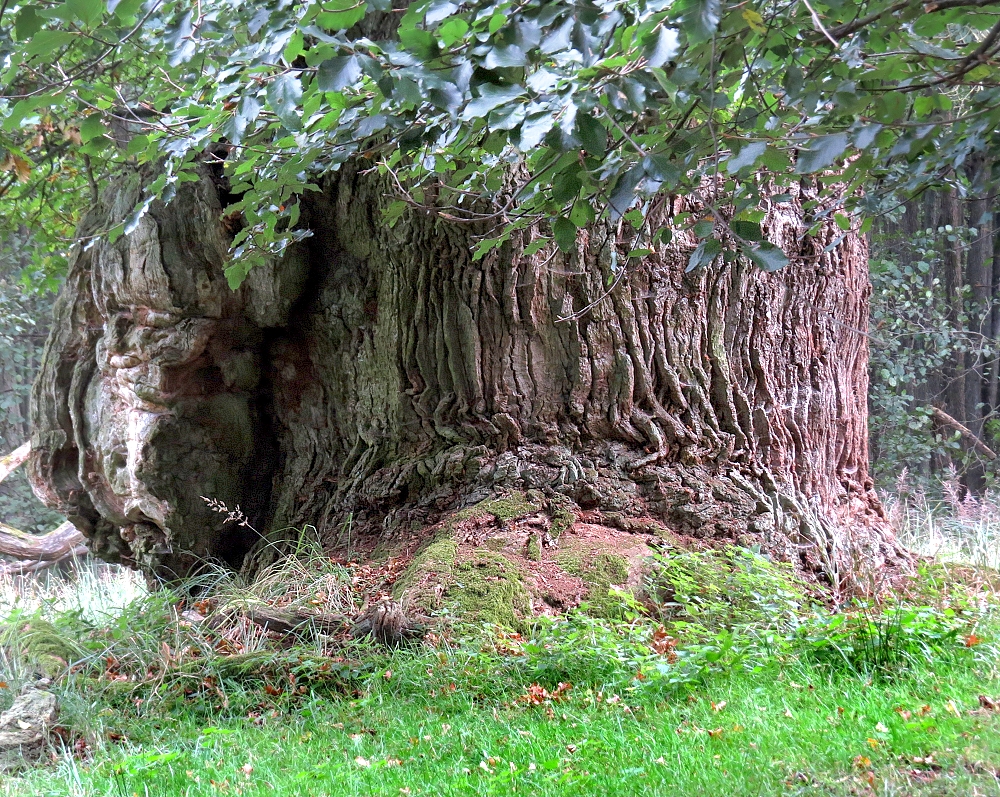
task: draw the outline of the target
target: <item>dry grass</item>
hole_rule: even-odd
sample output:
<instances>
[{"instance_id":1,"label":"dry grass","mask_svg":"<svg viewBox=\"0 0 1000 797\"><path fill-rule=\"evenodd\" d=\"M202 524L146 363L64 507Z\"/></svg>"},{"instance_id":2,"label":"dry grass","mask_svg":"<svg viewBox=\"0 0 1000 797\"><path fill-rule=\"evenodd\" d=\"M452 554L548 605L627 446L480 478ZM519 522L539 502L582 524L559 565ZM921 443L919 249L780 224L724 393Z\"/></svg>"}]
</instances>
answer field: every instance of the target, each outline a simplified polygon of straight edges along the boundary
<instances>
[{"instance_id":1,"label":"dry grass","mask_svg":"<svg viewBox=\"0 0 1000 797\"><path fill-rule=\"evenodd\" d=\"M48 570L22 576L0 575L0 621L17 612L33 613L38 611L44 616L53 616L76 611L87 621L96 622L118 613L135 600L147 594L145 583L139 574L126 568L90 560L72 562L64 571Z\"/></svg>"},{"instance_id":2,"label":"dry grass","mask_svg":"<svg viewBox=\"0 0 1000 797\"><path fill-rule=\"evenodd\" d=\"M932 498L925 491L908 486L905 470L894 492L883 495L882 500L899 539L907 548L920 555L932 557L943 563L957 563L1000 570L1000 493L990 490L980 497L969 493L963 495L958 480L954 475L943 482L940 498Z\"/></svg>"}]
</instances>

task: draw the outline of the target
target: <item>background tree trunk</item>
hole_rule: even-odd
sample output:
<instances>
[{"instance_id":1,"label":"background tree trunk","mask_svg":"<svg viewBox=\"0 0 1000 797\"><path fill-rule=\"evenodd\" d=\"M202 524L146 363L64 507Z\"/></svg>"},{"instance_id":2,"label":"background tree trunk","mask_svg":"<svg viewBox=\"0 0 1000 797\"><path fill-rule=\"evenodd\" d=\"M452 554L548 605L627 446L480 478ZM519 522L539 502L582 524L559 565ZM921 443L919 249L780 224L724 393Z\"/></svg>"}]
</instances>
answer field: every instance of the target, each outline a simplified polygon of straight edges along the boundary
<instances>
[{"instance_id":1,"label":"background tree trunk","mask_svg":"<svg viewBox=\"0 0 1000 797\"><path fill-rule=\"evenodd\" d=\"M548 247L524 257L527 235L476 261L471 254L480 229L414 210L390 228L380 216L392 197L382 179L346 168L303 201L303 223L316 233L278 263L255 272L233 293L223 279L227 235L219 221L221 206L210 179L184 187L170 206L155 205L132 235L78 252L63 290L32 403L35 490L89 536L95 552L167 577L188 574L207 558L239 565L264 531L313 525L331 550L351 538L412 550L425 526L450 511L509 490L536 491L549 505L601 511L608 523L651 516L678 533L707 540L754 544L836 583L863 561L873 571L897 555L867 474L867 246L862 238L820 220L816 235L807 235L801 202L817 197L816 185L804 185L792 202L772 205L764 224L766 236L790 254L792 266L771 275L736 257L685 273L688 255L696 243L678 214L707 212L697 200L673 199L655 210L659 223L676 226L673 242L620 275L612 271L612 246L626 262L621 229L599 228L581 232L576 251L564 256ZM82 227L85 234L123 216L138 196L134 182L109 191ZM199 496L241 505L247 525L227 524Z\"/></svg>"}]
</instances>

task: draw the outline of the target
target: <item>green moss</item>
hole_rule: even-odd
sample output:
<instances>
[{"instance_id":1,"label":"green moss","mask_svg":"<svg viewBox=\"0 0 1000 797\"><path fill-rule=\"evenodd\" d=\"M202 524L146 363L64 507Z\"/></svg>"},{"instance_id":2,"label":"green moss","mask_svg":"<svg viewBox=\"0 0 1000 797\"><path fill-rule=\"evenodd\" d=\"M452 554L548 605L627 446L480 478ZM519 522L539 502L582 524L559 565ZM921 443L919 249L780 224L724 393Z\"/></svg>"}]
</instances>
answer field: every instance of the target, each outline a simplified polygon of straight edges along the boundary
<instances>
[{"instance_id":1,"label":"green moss","mask_svg":"<svg viewBox=\"0 0 1000 797\"><path fill-rule=\"evenodd\" d=\"M550 531L552 537L558 539L560 535L570 528L576 520L576 518L572 511L566 508L557 508L552 514L552 521Z\"/></svg>"},{"instance_id":2,"label":"green moss","mask_svg":"<svg viewBox=\"0 0 1000 797\"><path fill-rule=\"evenodd\" d=\"M501 554L490 550L478 550L468 559L458 557L458 547L450 532L441 535L425 547L415 558L394 588L395 597L428 612L447 609L454 618L462 622L496 624L517 630L523 627L525 618L530 614L530 596L523 582L523 574L513 562Z\"/></svg>"},{"instance_id":3,"label":"green moss","mask_svg":"<svg viewBox=\"0 0 1000 797\"><path fill-rule=\"evenodd\" d=\"M502 537L491 537L485 541L486 547L492 551L501 551L506 547L507 541Z\"/></svg>"},{"instance_id":4,"label":"green moss","mask_svg":"<svg viewBox=\"0 0 1000 797\"><path fill-rule=\"evenodd\" d=\"M488 551L477 551L470 559L456 563L454 570L454 582L445 597L453 602L458 616L467 621L481 623L491 623L519 630L530 612L530 596L523 582L523 575L513 562L500 554Z\"/></svg>"},{"instance_id":5,"label":"green moss","mask_svg":"<svg viewBox=\"0 0 1000 797\"><path fill-rule=\"evenodd\" d=\"M457 545L447 532L438 536L417 554L407 569L395 584L393 591L395 599L400 599L405 595L407 599L424 610L433 610L434 586L428 588L425 582L430 578L436 584L447 584L451 581L457 552Z\"/></svg>"},{"instance_id":6,"label":"green moss","mask_svg":"<svg viewBox=\"0 0 1000 797\"><path fill-rule=\"evenodd\" d=\"M89 651L75 639L86 631L82 628L61 628L50 622L39 617L34 617L28 622L9 621L0 632L0 645L12 648L23 659L46 670L61 660L63 668L66 663L85 657Z\"/></svg>"},{"instance_id":7,"label":"green moss","mask_svg":"<svg viewBox=\"0 0 1000 797\"><path fill-rule=\"evenodd\" d=\"M539 511L541 507L538 503L532 501L523 493L514 492L498 498L485 501L460 511L453 516L455 521L467 520L492 514L496 520L502 524L506 524L511 521Z\"/></svg>"},{"instance_id":8,"label":"green moss","mask_svg":"<svg viewBox=\"0 0 1000 797\"><path fill-rule=\"evenodd\" d=\"M541 542L538 536L539 535L531 534L528 539L526 549L526 556L529 560L539 562L542 560L542 549Z\"/></svg>"},{"instance_id":9,"label":"green moss","mask_svg":"<svg viewBox=\"0 0 1000 797\"><path fill-rule=\"evenodd\" d=\"M584 552L568 550L561 553L557 560L558 564L568 573L579 576L587 584L588 589L585 600L591 614L601 617L620 617L623 609L622 601L611 593L611 586L623 584L628 578L630 573L630 563L627 557L622 555L603 551L595 554L595 551Z\"/></svg>"}]
</instances>

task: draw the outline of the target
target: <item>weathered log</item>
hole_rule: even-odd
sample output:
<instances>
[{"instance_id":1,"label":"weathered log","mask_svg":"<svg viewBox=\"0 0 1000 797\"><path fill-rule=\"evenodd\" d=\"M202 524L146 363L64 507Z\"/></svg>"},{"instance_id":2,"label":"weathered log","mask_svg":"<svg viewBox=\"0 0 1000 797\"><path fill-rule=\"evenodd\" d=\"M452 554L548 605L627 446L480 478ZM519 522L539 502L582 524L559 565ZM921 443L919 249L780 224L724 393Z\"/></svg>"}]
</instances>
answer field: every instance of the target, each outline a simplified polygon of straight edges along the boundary
<instances>
[{"instance_id":1,"label":"weathered log","mask_svg":"<svg viewBox=\"0 0 1000 797\"><path fill-rule=\"evenodd\" d=\"M938 407L932 407L931 415L935 422L941 426L958 432L969 444L973 450L989 461L997 460L997 454L966 426Z\"/></svg>"},{"instance_id":2,"label":"weathered log","mask_svg":"<svg viewBox=\"0 0 1000 797\"><path fill-rule=\"evenodd\" d=\"M52 531L41 535L30 534L0 522L0 555L18 560L12 563L0 563L0 575L10 575L25 574L49 567L72 558L87 556L86 538L68 520ZM0 458L0 483L5 479L29 457L31 450L30 440L7 456Z\"/></svg>"},{"instance_id":3,"label":"weathered log","mask_svg":"<svg viewBox=\"0 0 1000 797\"><path fill-rule=\"evenodd\" d=\"M13 558L15 561L0 563L0 576L26 575L74 560L88 557L90 553L85 537L70 523L66 522L50 532L40 535L29 534L0 523L0 555Z\"/></svg>"},{"instance_id":4,"label":"weathered log","mask_svg":"<svg viewBox=\"0 0 1000 797\"><path fill-rule=\"evenodd\" d=\"M330 635L342 632L351 627L351 619L340 615L326 614L312 614L298 610L282 610L271 607L255 607L242 612L244 616L253 623L267 631L275 632L284 635L300 635L313 631Z\"/></svg>"},{"instance_id":5,"label":"weathered log","mask_svg":"<svg viewBox=\"0 0 1000 797\"><path fill-rule=\"evenodd\" d=\"M325 613L314 614L301 610L284 610L271 607L253 607L242 612L243 616L264 630L288 636L299 636L313 632L332 635L348 632L355 638L369 637L390 648L422 638L426 631L425 625L410 620L396 601L382 600L369 607L354 619L342 615Z\"/></svg>"},{"instance_id":6,"label":"weathered log","mask_svg":"<svg viewBox=\"0 0 1000 797\"><path fill-rule=\"evenodd\" d=\"M21 445L11 453L1 458L0 459L0 482L7 478L14 470L26 461L31 452L31 444L30 441Z\"/></svg>"}]
</instances>

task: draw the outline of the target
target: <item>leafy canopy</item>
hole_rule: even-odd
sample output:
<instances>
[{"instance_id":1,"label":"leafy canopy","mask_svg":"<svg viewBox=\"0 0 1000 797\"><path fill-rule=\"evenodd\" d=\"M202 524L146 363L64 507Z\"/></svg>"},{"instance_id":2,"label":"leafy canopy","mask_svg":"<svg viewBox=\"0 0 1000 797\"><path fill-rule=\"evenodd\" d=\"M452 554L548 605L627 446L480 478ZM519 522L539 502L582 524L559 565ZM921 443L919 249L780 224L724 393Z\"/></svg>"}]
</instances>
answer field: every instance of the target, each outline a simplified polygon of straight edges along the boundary
<instances>
[{"instance_id":1,"label":"leafy canopy","mask_svg":"<svg viewBox=\"0 0 1000 797\"><path fill-rule=\"evenodd\" d=\"M647 211L657 197L691 191L707 177L719 181L735 213L690 220L701 241L690 267L713 261L729 240L764 269L781 268L786 258L759 235L766 202L781 201L784 184L839 169L833 213L842 229L929 185L949 183L967 191L966 166L975 159L994 156L1000 124L1000 4L986 0L779 0L775 2L702 0L490 0L486 2L371 0L40 0L4 4L0 25L0 168L4 225L29 225L50 271L62 266L77 218L109 175L149 163L157 167L144 199L127 220L102 233L114 238L132 229L155 197L169 199L179 184L193 179L209 144L227 144L224 167L245 223L234 239L229 278L236 286L251 267L309 232L298 228L299 197L350 158L363 158L391 177L399 196L385 211L388 225L416 205L457 223L476 222L484 230L476 255L482 256L518 228L542 222L560 249L572 249L578 229L600 219L627 221L638 258L670 234L647 225Z\"/></svg>"}]
</instances>

